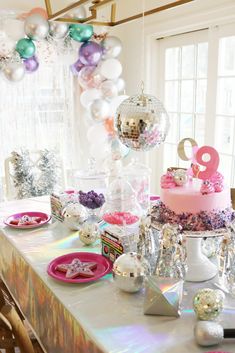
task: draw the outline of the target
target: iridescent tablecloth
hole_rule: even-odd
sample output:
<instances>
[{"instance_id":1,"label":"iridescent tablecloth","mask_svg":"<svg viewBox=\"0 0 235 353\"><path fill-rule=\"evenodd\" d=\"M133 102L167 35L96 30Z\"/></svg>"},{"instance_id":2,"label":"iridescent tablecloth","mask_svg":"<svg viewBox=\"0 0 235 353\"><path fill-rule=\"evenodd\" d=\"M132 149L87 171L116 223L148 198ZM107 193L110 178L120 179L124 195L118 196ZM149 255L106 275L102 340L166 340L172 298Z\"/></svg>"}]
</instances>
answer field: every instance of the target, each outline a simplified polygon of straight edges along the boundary
<instances>
[{"instance_id":1,"label":"iridescent tablecloth","mask_svg":"<svg viewBox=\"0 0 235 353\"><path fill-rule=\"evenodd\" d=\"M91 353L95 352L128 353L200 353L214 350L200 347L194 343L193 334L193 327L196 321L192 308L192 297L198 288L209 287L214 288L212 283L186 283L184 293L183 308L181 318L175 318L143 315L143 305L144 293L130 294L121 292L114 287L111 274L91 284L67 284L56 281L49 277L46 271L48 263L57 256L76 251L83 251L100 252L99 244L88 247L82 245L76 232L70 232L61 224L50 224L34 230L17 230L2 226L0 233L0 271L7 285L48 353ZM49 212L49 198L34 199L10 202L0 205L0 219L20 211L40 211ZM226 327L235 327L235 300L227 296L224 310L218 320ZM221 344L217 350L235 352L235 341Z\"/></svg>"}]
</instances>

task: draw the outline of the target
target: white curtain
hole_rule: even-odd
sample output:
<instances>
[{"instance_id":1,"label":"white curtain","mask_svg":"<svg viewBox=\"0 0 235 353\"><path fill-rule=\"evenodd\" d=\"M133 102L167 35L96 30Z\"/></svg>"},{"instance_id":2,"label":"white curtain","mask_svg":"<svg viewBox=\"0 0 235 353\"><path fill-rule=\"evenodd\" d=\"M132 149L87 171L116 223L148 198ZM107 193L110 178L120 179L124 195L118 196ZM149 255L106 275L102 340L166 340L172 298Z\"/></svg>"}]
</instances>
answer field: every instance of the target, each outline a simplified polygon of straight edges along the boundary
<instances>
[{"instance_id":1,"label":"white curtain","mask_svg":"<svg viewBox=\"0 0 235 353\"><path fill-rule=\"evenodd\" d=\"M4 178L4 160L9 157L12 151L24 148L33 151L42 149L57 150L62 161L66 171L80 167L82 155L79 140L80 133L78 133L80 116L81 112L76 107L77 96L79 93L76 88L76 80L72 75L70 71L68 62L58 65L51 63L41 64L39 70L35 73L26 75L22 81L17 83L11 83L5 80L1 74L0 79L0 152L1 178Z\"/></svg>"}]
</instances>

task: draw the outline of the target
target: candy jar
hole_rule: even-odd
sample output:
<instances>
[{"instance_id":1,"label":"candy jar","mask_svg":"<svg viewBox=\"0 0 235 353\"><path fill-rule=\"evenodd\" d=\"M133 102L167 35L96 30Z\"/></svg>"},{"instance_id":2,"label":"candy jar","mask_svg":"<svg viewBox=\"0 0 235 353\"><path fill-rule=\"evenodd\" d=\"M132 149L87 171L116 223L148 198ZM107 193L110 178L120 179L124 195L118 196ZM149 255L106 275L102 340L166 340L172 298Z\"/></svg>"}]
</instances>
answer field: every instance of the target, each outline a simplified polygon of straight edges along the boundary
<instances>
[{"instance_id":1,"label":"candy jar","mask_svg":"<svg viewBox=\"0 0 235 353\"><path fill-rule=\"evenodd\" d=\"M124 169L123 173L126 177L128 181L131 185L134 190L135 190L137 199L140 205L144 212L145 213L147 213L150 203L150 179L151 169L146 166L145 165L140 163L135 159L133 159Z\"/></svg>"},{"instance_id":2,"label":"candy jar","mask_svg":"<svg viewBox=\"0 0 235 353\"><path fill-rule=\"evenodd\" d=\"M109 224L121 226L127 226L132 225L139 221L141 214L141 208L137 200L135 192L129 183L122 177L119 177L111 183L109 188L107 192L106 201L101 211L102 215L102 219Z\"/></svg>"},{"instance_id":3,"label":"candy jar","mask_svg":"<svg viewBox=\"0 0 235 353\"><path fill-rule=\"evenodd\" d=\"M104 195L101 193L97 193L93 190L87 192L79 191L79 200L80 204L86 208L88 214L88 218L96 222L100 220L99 216L99 212L102 205L103 206L105 199Z\"/></svg>"},{"instance_id":4,"label":"candy jar","mask_svg":"<svg viewBox=\"0 0 235 353\"><path fill-rule=\"evenodd\" d=\"M105 194L108 182L108 175L106 172L100 171L97 168L93 159L91 159L90 161L89 159L89 164L88 169L79 171L75 174L75 180L77 185L77 189L84 191L82 192L87 192L91 190L99 194L101 193Z\"/></svg>"}]
</instances>

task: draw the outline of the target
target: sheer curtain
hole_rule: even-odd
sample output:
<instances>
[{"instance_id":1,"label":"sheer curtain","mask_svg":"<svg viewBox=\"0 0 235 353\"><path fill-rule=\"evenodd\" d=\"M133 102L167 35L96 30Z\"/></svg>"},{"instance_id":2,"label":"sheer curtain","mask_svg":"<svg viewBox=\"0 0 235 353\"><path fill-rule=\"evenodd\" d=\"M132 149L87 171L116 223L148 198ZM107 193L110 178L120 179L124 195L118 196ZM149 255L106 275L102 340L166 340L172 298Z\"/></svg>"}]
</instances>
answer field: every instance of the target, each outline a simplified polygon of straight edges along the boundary
<instances>
[{"instance_id":1,"label":"sheer curtain","mask_svg":"<svg viewBox=\"0 0 235 353\"><path fill-rule=\"evenodd\" d=\"M79 150L81 150L79 139L80 133L78 133L80 116L81 113L76 106L76 102L79 94L76 87L76 81L70 72L68 62L57 64L50 62L51 63L41 64L39 70L35 73L30 75L26 75L22 81L14 84L7 81L1 75L0 80L0 135L1 147L0 154L1 172L1 178L4 178L4 160L9 157L11 152L23 148L33 151L42 149L57 150L63 162L64 170L66 171L77 168L80 166L82 156Z\"/></svg>"}]
</instances>

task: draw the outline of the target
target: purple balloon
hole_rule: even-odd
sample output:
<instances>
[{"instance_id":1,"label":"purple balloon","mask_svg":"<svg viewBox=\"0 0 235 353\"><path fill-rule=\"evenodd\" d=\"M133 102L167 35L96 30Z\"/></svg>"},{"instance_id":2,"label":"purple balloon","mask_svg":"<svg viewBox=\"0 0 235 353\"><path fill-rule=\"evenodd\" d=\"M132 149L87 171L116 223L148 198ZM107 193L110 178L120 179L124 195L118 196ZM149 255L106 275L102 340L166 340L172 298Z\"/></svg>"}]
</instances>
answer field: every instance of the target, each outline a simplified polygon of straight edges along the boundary
<instances>
[{"instance_id":1,"label":"purple balloon","mask_svg":"<svg viewBox=\"0 0 235 353\"><path fill-rule=\"evenodd\" d=\"M101 46L95 42L91 41L88 41L81 45L81 46L79 50L79 57L81 62L85 65L95 65L99 62L102 57L103 51Z\"/></svg>"},{"instance_id":2,"label":"purple balloon","mask_svg":"<svg viewBox=\"0 0 235 353\"><path fill-rule=\"evenodd\" d=\"M39 63L36 57L34 56L33 56L29 58L24 60L23 62L24 62L25 69L27 73L31 73L35 72L38 68L39 67Z\"/></svg>"},{"instance_id":3,"label":"purple balloon","mask_svg":"<svg viewBox=\"0 0 235 353\"><path fill-rule=\"evenodd\" d=\"M79 72L84 66L84 64L78 59L74 64L70 65L70 69L73 74L73 75L77 75Z\"/></svg>"}]
</instances>

